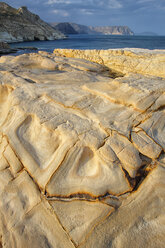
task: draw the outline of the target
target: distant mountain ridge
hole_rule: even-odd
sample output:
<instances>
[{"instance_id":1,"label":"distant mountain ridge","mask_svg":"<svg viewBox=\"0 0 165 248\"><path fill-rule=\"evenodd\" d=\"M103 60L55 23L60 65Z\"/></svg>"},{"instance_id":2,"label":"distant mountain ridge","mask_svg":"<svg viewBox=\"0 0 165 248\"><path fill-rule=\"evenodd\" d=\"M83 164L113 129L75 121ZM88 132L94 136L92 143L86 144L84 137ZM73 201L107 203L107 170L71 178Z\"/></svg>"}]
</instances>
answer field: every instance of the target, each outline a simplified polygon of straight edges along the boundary
<instances>
[{"instance_id":1,"label":"distant mountain ridge","mask_svg":"<svg viewBox=\"0 0 165 248\"><path fill-rule=\"evenodd\" d=\"M65 22L63 23L50 23L52 27L66 34L99 34L116 35L134 35L134 32L127 26L99 26L95 27L91 26L87 26L74 23Z\"/></svg>"},{"instance_id":2,"label":"distant mountain ridge","mask_svg":"<svg viewBox=\"0 0 165 248\"><path fill-rule=\"evenodd\" d=\"M18 9L16 9L3 2L0 2L0 41L5 42L20 42L24 41L43 40L52 40L56 39L65 38L65 35L60 32L61 31L55 30L48 24L41 20L39 16L32 13L26 8L28 7L22 7Z\"/></svg>"}]
</instances>

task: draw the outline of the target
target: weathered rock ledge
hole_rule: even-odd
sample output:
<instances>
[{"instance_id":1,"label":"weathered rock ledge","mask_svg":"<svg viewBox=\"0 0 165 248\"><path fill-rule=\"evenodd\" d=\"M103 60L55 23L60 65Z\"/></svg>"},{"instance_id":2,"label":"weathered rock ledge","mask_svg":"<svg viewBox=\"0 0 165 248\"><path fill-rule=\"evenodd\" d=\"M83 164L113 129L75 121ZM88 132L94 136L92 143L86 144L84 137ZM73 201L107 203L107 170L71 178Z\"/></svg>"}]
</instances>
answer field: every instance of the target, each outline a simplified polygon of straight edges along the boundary
<instances>
[{"instance_id":1,"label":"weathered rock ledge","mask_svg":"<svg viewBox=\"0 0 165 248\"><path fill-rule=\"evenodd\" d=\"M152 50L133 48L127 48L126 49L122 49L100 50L89 50L59 49L55 49L54 52L56 55L77 58L81 58L89 60L106 66L111 69L125 74L128 73L136 73L156 76L165 78L165 51L163 50Z\"/></svg>"},{"instance_id":2,"label":"weathered rock ledge","mask_svg":"<svg viewBox=\"0 0 165 248\"><path fill-rule=\"evenodd\" d=\"M118 55L119 51L103 51L107 60L100 60L96 63L80 58L70 58L65 56L84 56L88 51L81 52L77 55L66 51L59 50L54 54L42 52L17 56L4 56L0 58L0 225L0 245L4 248L18 248L22 247L31 248L73 248L77 247L82 248L153 248L164 247L165 239L165 132L165 81L163 73L165 51L153 51L150 66L142 70L142 63L144 66L152 55L147 51L136 52L121 51L121 58L125 58L124 62ZM99 51L94 55L94 50L90 55L90 60L98 60ZM136 67L131 64L131 56L133 61L137 58ZM117 61L113 67L109 66L113 60ZM159 76L154 67L159 69Z\"/></svg>"}]
</instances>

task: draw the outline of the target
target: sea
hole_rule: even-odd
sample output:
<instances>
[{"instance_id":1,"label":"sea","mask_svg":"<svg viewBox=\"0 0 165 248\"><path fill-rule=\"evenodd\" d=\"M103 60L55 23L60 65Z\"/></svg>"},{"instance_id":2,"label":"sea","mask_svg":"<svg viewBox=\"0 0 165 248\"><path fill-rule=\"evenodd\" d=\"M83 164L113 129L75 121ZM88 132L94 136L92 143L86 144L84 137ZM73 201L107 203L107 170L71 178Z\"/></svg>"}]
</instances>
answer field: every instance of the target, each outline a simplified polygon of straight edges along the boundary
<instances>
[{"instance_id":1,"label":"sea","mask_svg":"<svg viewBox=\"0 0 165 248\"><path fill-rule=\"evenodd\" d=\"M34 47L38 49L43 51L52 52L55 48L70 49L83 49L81 50L88 49L105 49L128 48L135 48L152 49L150 50L157 49L165 49L165 36L136 36L138 35L130 36L108 35L90 35L83 34L79 35L69 35L67 39L58 40L50 41L34 41L28 42L12 43L11 46L13 48ZM36 51L32 49L27 48L24 50L20 50L14 55L18 55L23 53L36 52Z\"/></svg>"}]
</instances>

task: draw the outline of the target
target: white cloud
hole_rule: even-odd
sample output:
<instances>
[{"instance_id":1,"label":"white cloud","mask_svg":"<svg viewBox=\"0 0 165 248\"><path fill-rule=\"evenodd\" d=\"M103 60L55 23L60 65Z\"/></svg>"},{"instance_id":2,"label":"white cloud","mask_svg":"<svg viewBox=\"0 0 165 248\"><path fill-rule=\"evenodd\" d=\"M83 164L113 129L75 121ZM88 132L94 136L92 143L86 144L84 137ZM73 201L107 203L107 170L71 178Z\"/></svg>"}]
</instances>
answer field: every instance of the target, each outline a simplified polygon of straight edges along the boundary
<instances>
[{"instance_id":1,"label":"white cloud","mask_svg":"<svg viewBox=\"0 0 165 248\"><path fill-rule=\"evenodd\" d=\"M81 9L82 14L91 15L95 14L93 12L93 11L86 9Z\"/></svg>"},{"instance_id":2,"label":"white cloud","mask_svg":"<svg viewBox=\"0 0 165 248\"><path fill-rule=\"evenodd\" d=\"M140 4L152 2L155 0L138 0L138 3Z\"/></svg>"},{"instance_id":3,"label":"white cloud","mask_svg":"<svg viewBox=\"0 0 165 248\"><path fill-rule=\"evenodd\" d=\"M56 9L52 11L54 14L59 15L64 17L68 17L69 15L69 13L67 11L59 9Z\"/></svg>"},{"instance_id":4,"label":"white cloud","mask_svg":"<svg viewBox=\"0 0 165 248\"><path fill-rule=\"evenodd\" d=\"M74 4L78 6L79 5L80 7L85 5L88 6L97 7L101 6L107 8L122 8L122 4L118 1L120 0L49 0L44 4L51 5L55 4L68 5L74 5ZM147 0L145 1L149 1L151 0Z\"/></svg>"},{"instance_id":5,"label":"white cloud","mask_svg":"<svg viewBox=\"0 0 165 248\"><path fill-rule=\"evenodd\" d=\"M108 3L108 7L111 8L115 8L113 9L117 8L115 9L122 8L123 7L121 3L119 1L115 0L109 0Z\"/></svg>"},{"instance_id":6,"label":"white cloud","mask_svg":"<svg viewBox=\"0 0 165 248\"><path fill-rule=\"evenodd\" d=\"M93 0L93 5L95 6L99 6L106 9L108 8L109 9L118 9L123 7L121 3L117 0L106 0L102 1L98 0Z\"/></svg>"},{"instance_id":7,"label":"white cloud","mask_svg":"<svg viewBox=\"0 0 165 248\"><path fill-rule=\"evenodd\" d=\"M74 0L49 0L45 3L49 5L56 4L62 4L66 5L73 4L82 3L82 0L76 0L78 1Z\"/></svg>"}]
</instances>

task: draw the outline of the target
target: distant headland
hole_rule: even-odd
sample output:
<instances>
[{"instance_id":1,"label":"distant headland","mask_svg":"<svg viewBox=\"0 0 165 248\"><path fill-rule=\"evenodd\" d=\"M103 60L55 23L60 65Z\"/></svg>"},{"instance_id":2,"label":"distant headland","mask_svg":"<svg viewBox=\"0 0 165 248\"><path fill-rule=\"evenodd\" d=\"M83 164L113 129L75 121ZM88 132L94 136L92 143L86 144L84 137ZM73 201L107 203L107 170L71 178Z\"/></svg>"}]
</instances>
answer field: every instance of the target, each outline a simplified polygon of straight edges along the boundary
<instances>
[{"instance_id":1,"label":"distant headland","mask_svg":"<svg viewBox=\"0 0 165 248\"><path fill-rule=\"evenodd\" d=\"M134 32L127 26L97 26L95 27L91 26L87 26L74 23L64 22L62 23L50 23L51 26L57 30L65 34L97 34L114 35L134 35Z\"/></svg>"}]
</instances>

